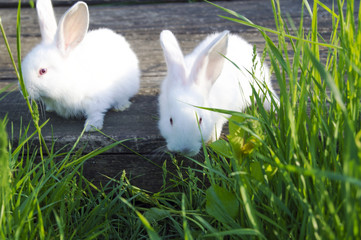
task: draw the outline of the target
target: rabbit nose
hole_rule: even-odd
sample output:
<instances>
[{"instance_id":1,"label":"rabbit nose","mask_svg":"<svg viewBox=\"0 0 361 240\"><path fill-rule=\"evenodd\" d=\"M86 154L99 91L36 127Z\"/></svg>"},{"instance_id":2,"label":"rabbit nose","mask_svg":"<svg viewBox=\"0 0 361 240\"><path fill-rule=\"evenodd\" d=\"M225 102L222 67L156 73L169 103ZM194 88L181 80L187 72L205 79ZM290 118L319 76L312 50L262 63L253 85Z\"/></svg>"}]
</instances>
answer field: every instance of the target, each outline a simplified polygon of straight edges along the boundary
<instances>
[{"instance_id":1,"label":"rabbit nose","mask_svg":"<svg viewBox=\"0 0 361 240\"><path fill-rule=\"evenodd\" d=\"M197 149L197 148L190 146L185 146L173 145L168 143L167 145L167 149L171 152L174 153L178 153L191 157L196 155L197 154L198 154L200 148Z\"/></svg>"}]
</instances>

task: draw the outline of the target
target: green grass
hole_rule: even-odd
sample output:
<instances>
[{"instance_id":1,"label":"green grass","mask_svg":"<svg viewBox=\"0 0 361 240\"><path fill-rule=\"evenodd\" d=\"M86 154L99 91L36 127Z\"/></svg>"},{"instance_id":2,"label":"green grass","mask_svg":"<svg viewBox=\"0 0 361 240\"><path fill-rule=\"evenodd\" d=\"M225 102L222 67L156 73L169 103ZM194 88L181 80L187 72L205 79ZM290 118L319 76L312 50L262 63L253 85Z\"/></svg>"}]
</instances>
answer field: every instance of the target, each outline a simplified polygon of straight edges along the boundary
<instances>
[{"instance_id":1,"label":"green grass","mask_svg":"<svg viewBox=\"0 0 361 240\"><path fill-rule=\"evenodd\" d=\"M82 174L83 162L122 142L116 142L112 145L89 154L73 150L68 152L44 146L38 121L36 105L29 101L28 105L32 112L37 131L33 133L23 132L19 146L11 146L4 130L5 120L0 123L0 239L261 239L361 239L361 108L360 104L361 86L361 25L360 10L353 1L335 1L338 9L344 8L345 12L338 12L316 0L312 5L303 0L302 8L313 18L309 30L305 32L303 18L297 28L291 19L284 18L277 1L272 1L276 29L268 29L257 25L240 15L227 9L223 9L228 15L226 19L257 28L265 38L267 55L280 89L280 105L269 112L264 110L261 99L254 94L254 106L243 113L231 112L228 140L219 140L204 148L204 160L188 159L197 164L197 168L186 167L174 157L168 163L178 168L177 175L164 174L171 178L163 191L150 194L131 185L124 174L101 188L94 187ZM326 10L332 17L332 31L327 40L318 32L317 25L318 9ZM34 135L40 136L37 149L29 150ZM327 52L326 57L321 59L321 51ZM270 41L276 35L277 41ZM18 72L20 83L22 75Z\"/></svg>"}]
</instances>

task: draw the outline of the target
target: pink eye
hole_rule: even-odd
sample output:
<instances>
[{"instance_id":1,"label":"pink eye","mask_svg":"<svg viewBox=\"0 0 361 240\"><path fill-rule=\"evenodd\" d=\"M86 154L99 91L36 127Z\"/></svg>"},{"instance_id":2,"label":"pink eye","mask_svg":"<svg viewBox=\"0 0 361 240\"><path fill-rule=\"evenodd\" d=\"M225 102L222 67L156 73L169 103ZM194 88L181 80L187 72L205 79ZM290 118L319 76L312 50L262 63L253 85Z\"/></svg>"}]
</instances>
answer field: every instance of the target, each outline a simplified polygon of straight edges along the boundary
<instances>
[{"instance_id":1,"label":"pink eye","mask_svg":"<svg viewBox=\"0 0 361 240\"><path fill-rule=\"evenodd\" d=\"M173 127L173 120L174 119L170 118L170 123Z\"/></svg>"},{"instance_id":2,"label":"pink eye","mask_svg":"<svg viewBox=\"0 0 361 240\"><path fill-rule=\"evenodd\" d=\"M41 68L39 71L39 75L43 75L47 73L47 69L45 68Z\"/></svg>"}]
</instances>

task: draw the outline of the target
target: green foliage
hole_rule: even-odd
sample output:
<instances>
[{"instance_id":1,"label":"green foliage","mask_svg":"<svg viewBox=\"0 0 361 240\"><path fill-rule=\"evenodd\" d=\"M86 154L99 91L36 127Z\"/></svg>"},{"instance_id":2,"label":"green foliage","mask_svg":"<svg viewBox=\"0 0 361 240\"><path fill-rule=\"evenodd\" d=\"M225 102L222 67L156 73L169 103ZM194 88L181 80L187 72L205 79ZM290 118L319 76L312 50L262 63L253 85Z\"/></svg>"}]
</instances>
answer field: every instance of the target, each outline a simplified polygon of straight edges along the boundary
<instances>
[{"instance_id":1,"label":"green foliage","mask_svg":"<svg viewBox=\"0 0 361 240\"><path fill-rule=\"evenodd\" d=\"M222 143L211 144L212 149L220 155L231 160L239 160L240 168L233 167L232 176L239 175L239 180L243 182L248 197L241 200L246 201L250 198L253 208L247 213L255 216L255 224L251 224L270 239L279 238L351 239L360 237L361 214L360 197L361 170L358 139L361 126L360 113L360 51L361 30L354 20L354 1L347 1L344 12L337 13L318 1L314 1L312 10L305 0L304 4L312 17L310 32L304 33L303 17L297 30L290 21L291 31L282 17L278 1L271 1L273 6L277 31L258 26L242 16L227 9L222 9L237 18L226 18L258 29L266 40L266 47L273 71L280 87L280 107L275 106L277 115L265 112L262 106L262 100L255 95L256 108L249 109L247 113L255 118L233 116L230 120L229 145ZM317 31L317 14L320 6L333 16L333 28L328 44ZM277 33L277 46L266 33ZM344 2L337 1L338 9L344 9ZM321 52L327 52L326 57L321 59ZM230 149L233 153L233 157L229 158ZM258 122L250 127L252 121ZM233 189L240 188L236 184Z\"/></svg>"},{"instance_id":2,"label":"green foliage","mask_svg":"<svg viewBox=\"0 0 361 240\"><path fill-rule=\"evenodd\" d=\"M0 160L1 180L1 190L0 235L2 239L46 239L50 236L61 239L94 239L106 232L109 240L112 233L117 231L111 223L114 217L128 212L127 207L123 205L118 197L127 195L127 188L124 182L112 188L106 186L101 190L96 188L82 176L82 168L85 161L108 150L121 142L117 142L109 146L82 156L81 151L72 151L64 153L51 149L52 154L39 162L38 150L30 147L29 138L22 138L22 150L16 152L10 144L9 149L13 154L7 154L6 147L7 140L4 136L5 130L1 128L1 156ZM27 130L23 135L28 135Z\"/></svg>"},{"instance_id":3,"label":"green foliage","mask_svg":"<svg viewBox=\"0 0 361 240\"><path fill-rule=\"evenodd\" d=\"M8 142L7 135L4 124L5 121L0 121L0 172L1 170L0 179L0 186L2 190L6 191L8 186L9 182L10 173L7 159L8 159L8 153L7 148L8 150Z\"/></svg>"},{"instance_id":4,"label":"green foliage","mask_svg":"<svg viewBox=\"0 0 361 240\"><path fill-rule=\"evenodd\" d=\"M239 206L240 204L237 199L234 193L231 192L224 188L214 185L207 189L206 194L206 211L212 216L216 218L220 222L232 224L233 220L236 218L239 213Z\"/></svg>"},{"instance_id":5,"label":"green foliage","mask_svg":"<svg viewBox=\"0 0 361 240\"><path fill-rule=\"evenodd\" d=\"M11 173L9 167L8 159L9 155L7 149L8 142L7 135L5 129L4 122L6 121L0 121L0 202L1 206L0 215L0 226L4 226L6 219L6 214L4 214L4 212L9 210L9 196L11 195L10 180ZM0 238L4 239L5 235L0 231Z\"/></svg>"}]
</instances>

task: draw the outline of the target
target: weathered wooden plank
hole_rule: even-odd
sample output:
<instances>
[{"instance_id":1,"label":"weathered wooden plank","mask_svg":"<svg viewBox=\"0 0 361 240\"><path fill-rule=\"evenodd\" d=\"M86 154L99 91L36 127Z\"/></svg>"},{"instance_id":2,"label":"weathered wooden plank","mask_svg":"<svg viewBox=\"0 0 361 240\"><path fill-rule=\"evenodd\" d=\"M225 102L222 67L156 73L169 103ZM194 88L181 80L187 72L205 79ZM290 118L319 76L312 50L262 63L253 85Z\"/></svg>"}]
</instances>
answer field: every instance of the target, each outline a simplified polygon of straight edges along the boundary
<instances>
[{"instance_id":1,"label":"weathered wooden plank","mask_svg":"<svg viewBox=\"0 0 361 240\"><path fill-rule=\"evenodd\" d=\"M166 72L166 67L159 42L159 35L162 29L172 30L176 35L185 54L190 51L209 33L226 29L239 34L262 50L264 43L260 33L254 29L216 17L226 13L206 3L175 3L168 4L134 5L129 6L117 5L90 6L90 28L108 27L125 36L138 56L142 72L141 89L138 95L132 99L133 105L124 112L107 112L105 119L103 132L110 138L98 133L88 133L83 136L80 145L86 144L84 152L88 152L113 142L113 140L132 139L126 142L127 147L119 146L111 150L108 154L88 162L84 170L87 176L94 176L98 182L101 173L111 177L116 175L123 169L128 169L134 177L141 176L137 179L139 186L156 191L162 174L151 174L145 177L143 173L148 173L147 168L156 173L159 168L154 169L144 163L143 158L132 153L128 148L144 155L153 155L165 144L157 129L157 98L160 83ZM84 120L74 119L65 120L53 113L46 113L42 111L41 121L51 118L49 124L43 128L43 134L46 140L50 144L52 139L57 139L55 148L59 149L65 146L72 146L82 131ZM26 105L19 92L15 91L0 102L0 119L7 115L9 120L8 128L14 126L12 140L15 145L20 131L20 120L22 119L22 128L31 121ZM272 8L269 0L261 1L247 0L235 2L218 2L223 6L245 15L255 23L267 27L274 28ZM40 34L35 9L26 8L22 10L22 54L26 54L34 45L40 41ZM16 50L16 9L0 9L0 15L12 49ZM12 82L16 84L15 76L3 43L0 43L0 87ZM299 20L301 2L297 0L281 0L282 11L289 14L297 24ZM319 31L327 35L330 31L331 22L328 13L319 18ZM67 7L56 7L55 12L58 18L64 13ZM163 163L163 158L152 158L158 165ZM311 19L306 14L305 32Z\"/></svg>"},{"instance_id":2,"label":"weathered wooden plank","mask_svg":"<svg viewBox=\"0 0 361 240\"><path fill-rule=\"evenodd\" d=\"M134 186L139 186L148 191L155 191L160 190L164 182L163 175L163 163L168 172L165 180L167 188L168 187L175 182L166 181L171 178L173 179L177 179L178 175L176 167L168 155L146 154L141 157L131 154L116 154L118 155L111 154L103 155L85 162L83 170L83 175L89 180L98 185L106 183L112 178L119 181L123 172ZM195 163L180 156L177 159L177 163L186 179L187 174L185 173L187 168L190 167L197 169L201 168ZM196 161L203 161L205 160L199 159Z\"/></svg>"},{"instance_id":3,"label":"weathered wooden plank","mask_svg":"<svg viewBox=\"0 0 361 240\"><path fill-rule=\"evenodd\" d=\"M85 2L89 5L115 4L147 4L168 3L179 3L184 2L182 3L197 2L201 2L204 0L82 0ZM0 8L13 8L18 6L19 0L0 0ZM53 0L52 2L54 6L69 6L80 0ZM23 7L27 7L31 6L30 4L30 0L21 0L22 4ZM242 0L218 0L221 1L244 1ZM37 0L32 0L34 4Z\"/></svg>"}]
</instances>

